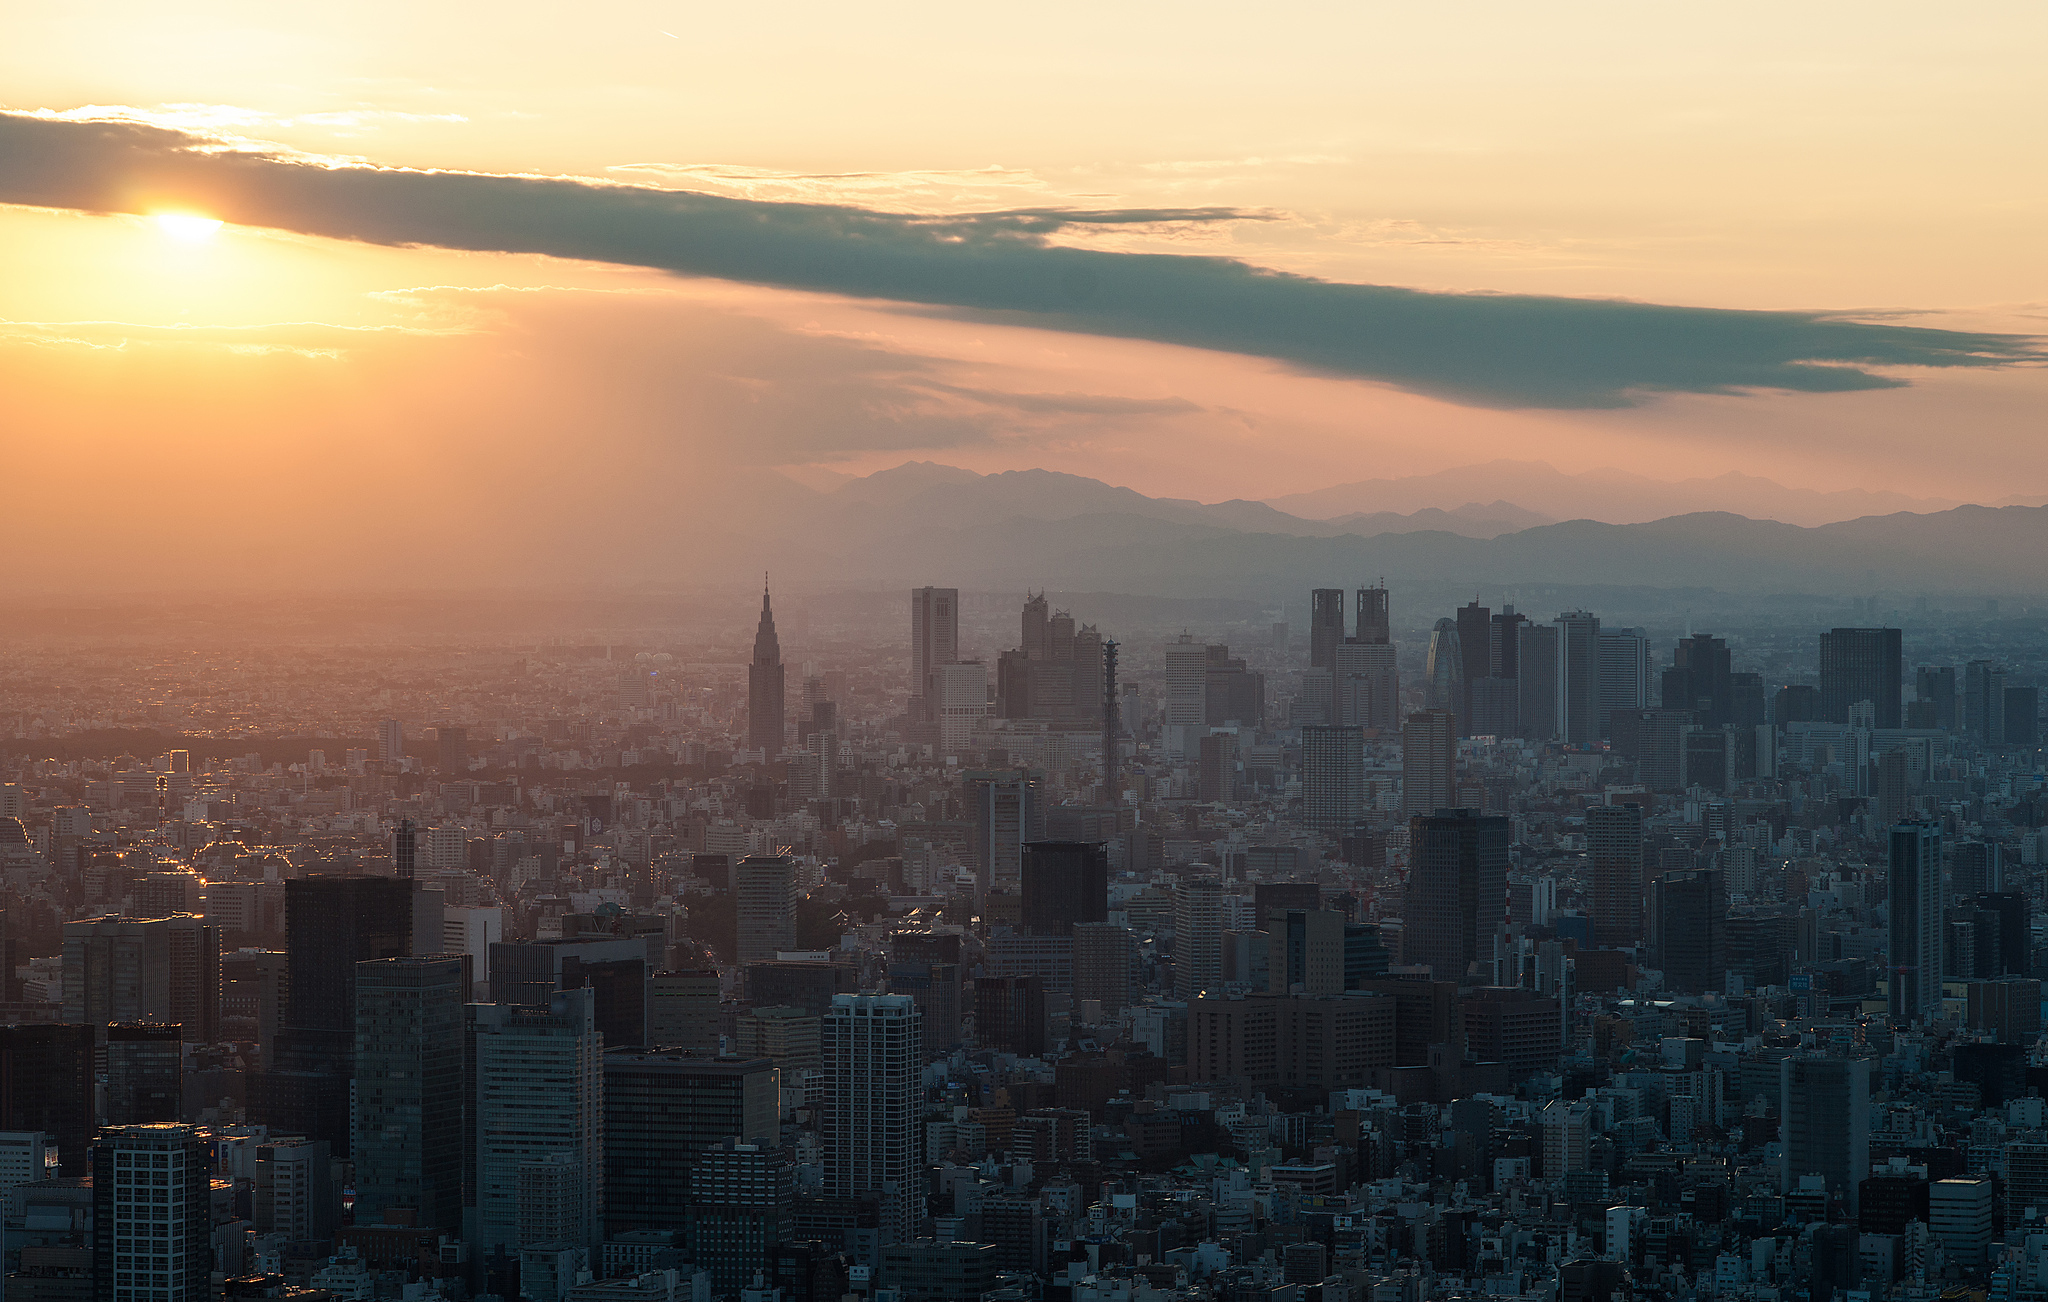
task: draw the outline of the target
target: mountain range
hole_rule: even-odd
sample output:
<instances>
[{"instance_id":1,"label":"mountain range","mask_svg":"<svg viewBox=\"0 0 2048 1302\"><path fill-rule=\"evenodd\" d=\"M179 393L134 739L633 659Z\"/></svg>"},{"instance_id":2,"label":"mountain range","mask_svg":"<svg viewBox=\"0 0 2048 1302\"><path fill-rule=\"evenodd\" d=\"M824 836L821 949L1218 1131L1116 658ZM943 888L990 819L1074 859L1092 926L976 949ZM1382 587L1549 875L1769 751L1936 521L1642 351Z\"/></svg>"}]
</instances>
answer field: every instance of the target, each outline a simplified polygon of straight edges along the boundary
<instances>
[{"instance_id":1,"label":"mountain range","mask_svg":"<svg viewBox=\"0 0 2048 1302\"><path fill-rule=\"evenodd\" d=\"M1894 511L1809 526L1718 511L1687 512L1647 521L1551 520L1508 500L1306 519L1263 502L1155 498L1083 477L1035 469L988 475L929 463L911 463L819 490L774 475L775 488L757 480L752 501L703 553L707 561L722 553L836 582L929 582L996 590L1046 587L1159 595L1257 597L1384 576L1394 581L1712 589L1732 593L1855 593L2026 594L2047 591L2048 507L1963 505L1927 512Z\"/></svg>"}]
</instances>

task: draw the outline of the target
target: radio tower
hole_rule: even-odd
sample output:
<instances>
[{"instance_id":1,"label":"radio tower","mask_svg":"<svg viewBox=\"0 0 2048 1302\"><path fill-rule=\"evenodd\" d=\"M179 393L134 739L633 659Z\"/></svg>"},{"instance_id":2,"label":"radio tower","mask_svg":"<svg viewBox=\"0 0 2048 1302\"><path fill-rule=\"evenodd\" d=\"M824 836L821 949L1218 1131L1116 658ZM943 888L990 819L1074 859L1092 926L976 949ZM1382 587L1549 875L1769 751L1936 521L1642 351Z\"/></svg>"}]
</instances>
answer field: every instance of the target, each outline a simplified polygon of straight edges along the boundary
<instances>
[{"instance_id":1,"label":"radio tower","mask_svg":"<svg viewBox=\"0 0 2048 1302\"><path fill-rule=\"evenodd\" d=\"M1121 726L1117 676L1118 642L1106 638L1102 644L1104 671L1103 731L1102 742L1103 757L1102 766L1104 796L1111 806L1121 806L1120 777L1120 740Z\"/></svg>"}]
</instances>

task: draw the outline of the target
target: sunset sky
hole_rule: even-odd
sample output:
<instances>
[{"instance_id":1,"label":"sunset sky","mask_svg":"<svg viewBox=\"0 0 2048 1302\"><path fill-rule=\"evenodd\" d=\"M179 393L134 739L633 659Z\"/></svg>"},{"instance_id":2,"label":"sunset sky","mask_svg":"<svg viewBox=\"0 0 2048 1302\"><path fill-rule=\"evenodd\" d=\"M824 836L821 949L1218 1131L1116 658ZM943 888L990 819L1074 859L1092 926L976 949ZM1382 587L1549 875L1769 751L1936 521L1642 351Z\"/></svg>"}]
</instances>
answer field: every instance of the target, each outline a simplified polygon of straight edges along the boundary
<instances>
[{"instance_id":1,"label":"sunset sky","mask_svg":"<svg viewBox=\"0 0 2048 1302\"><path fill-rule=\"evenodd\" d=\"M176 540L211 553L279 553L345 536L394 565L446 530L596 536L643 512L713 511L723 484L782 467L813 483L921 458L978 469L1059 468L1161 495L1253 499L1506 457L1680 479L1741 471L1799 487L1876 489L1983 502L2048 491L2047 384L2032 338L2048 318L2048 153L2039 86L2048 15L2040 6L1517 4L1036 5L399 5L84 3L12 8L0 60L0 421L17 561L100 584L121 551Z\"/></svg>"}]
</instances>

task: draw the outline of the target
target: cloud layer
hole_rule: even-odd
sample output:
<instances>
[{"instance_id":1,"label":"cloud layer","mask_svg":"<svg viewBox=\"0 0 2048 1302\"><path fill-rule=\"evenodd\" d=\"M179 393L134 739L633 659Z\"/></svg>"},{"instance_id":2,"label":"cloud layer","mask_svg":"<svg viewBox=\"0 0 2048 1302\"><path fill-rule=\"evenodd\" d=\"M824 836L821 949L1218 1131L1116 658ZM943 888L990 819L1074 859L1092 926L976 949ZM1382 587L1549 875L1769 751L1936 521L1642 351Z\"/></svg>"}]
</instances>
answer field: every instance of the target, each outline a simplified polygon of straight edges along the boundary
<instances>
[{"instance_id":1,"label":"cloud layer","mask_svg":"<svg viewBox=\"0 0 2048 1302\"><path fill-rule=\"evenodd\" d=\"M1229 258L1074 249L1054 241L1063 231L1160 222L1217 222L1250 216L1232 209L1017 210L934 217L814 203L771 202L569 179L417 171L327 162L227 145L209 137L139 122L67 120L50 115L0 114L0 202L99 212L141 212L186 205L236 223L381 244L550 255L911 305L918 309L1038 327L1231 351L1483 407L1615 408L1661 393L1724 394L1759 389L1822 393L1900 386L1884 367L1996 367L2039 356L2033 341L2021 337L1860 322L1816 312L1749 312L1535 296L1452 294L1338 283L1269 271Z\"/></svg>"}]
</instances>

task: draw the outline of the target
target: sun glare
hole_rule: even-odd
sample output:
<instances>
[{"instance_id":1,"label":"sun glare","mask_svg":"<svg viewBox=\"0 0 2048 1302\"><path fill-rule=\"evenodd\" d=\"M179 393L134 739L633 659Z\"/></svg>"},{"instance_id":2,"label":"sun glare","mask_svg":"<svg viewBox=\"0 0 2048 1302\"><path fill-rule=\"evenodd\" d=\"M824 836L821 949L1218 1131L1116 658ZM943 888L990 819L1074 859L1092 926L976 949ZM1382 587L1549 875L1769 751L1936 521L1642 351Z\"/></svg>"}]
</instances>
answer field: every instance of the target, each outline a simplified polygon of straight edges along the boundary
<instances>
[{"instance_id":1,"label":"sun glare","mask_svg":"<svg viewBox=\"0 0 2048 1302\"><path fill-rule=\"evenodd\" d=\"M161 213L153 215L153 220L165 234L182 242L197 243L211 239L224 223L220 220L189 213Z\"/></svg>"}]
</instances>

